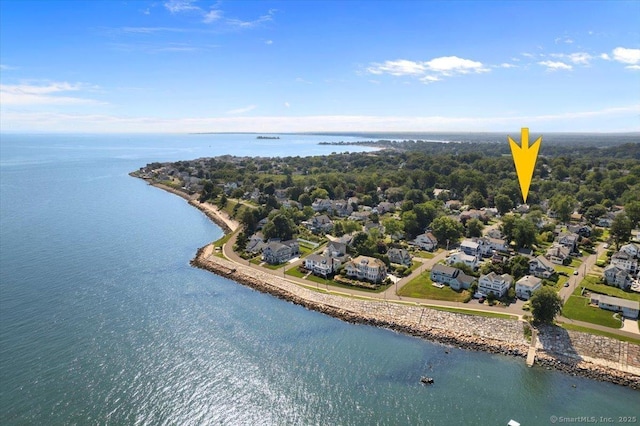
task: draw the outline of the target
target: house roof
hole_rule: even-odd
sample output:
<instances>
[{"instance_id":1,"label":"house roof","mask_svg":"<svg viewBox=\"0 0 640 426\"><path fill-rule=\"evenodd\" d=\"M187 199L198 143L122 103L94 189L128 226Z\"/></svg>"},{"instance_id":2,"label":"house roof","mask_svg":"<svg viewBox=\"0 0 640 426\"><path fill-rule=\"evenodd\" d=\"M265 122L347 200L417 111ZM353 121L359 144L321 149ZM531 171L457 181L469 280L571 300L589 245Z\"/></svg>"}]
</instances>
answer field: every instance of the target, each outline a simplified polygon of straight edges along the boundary
<instances>
[{"instance_id":1,"label":"house roof","mask_svg":"<svg viewBox=\"0 0 640 426\"><path fill-rule=\"evenodd\" d=\"M543 265L546 269L550 269L553 270L554 268L551 262L543 256L541 254L531 261L536 261Z\"/></svg>"},{"instance_id":2,"label":"house roof","mask_svg":"<svg viewBox=\"0 0 640 426\"><path fill-rule=\"evenodd\" d=\"M519 279L516 283L517 285L524 286L531 288L532 288L541 284L541 279L533 276L531 275L526 275Z\"/></svg>"},{"instance_id":3,"label":"house roof","mask_svg":"<svg viewBox=\"0 0 640 426\"><path fill-rule=\"evenodd\" d=\"M441 264L436 264L432 269L432 273L434 272L451 276L453 276L456 271L459 269L448 266Z\"/></svg>"},{"instance_id":4,"label":"house roof","mask_svg":"<svg viewBox=\"0 0 640 426\"><path fill-rule=\"evenodd\" d=\"M326 257L322 255L316 254L311 254L307 256L306 259L307 260L319 263L325 263L330 260Z\"/></svg>"},{"instance_id":5,"label":"house roof","mask_svg":"<svg viewBox=\"0 0 640 426\"><path fill-rule=\"evenodd\" d=\"M591 296L591 300L597 300L601 303L604 303L609 305L622 307L625 308L639 310L640 308L640 302L609 296L604 295L600 294L596 294Z\"/></svg>"}]
</instances>

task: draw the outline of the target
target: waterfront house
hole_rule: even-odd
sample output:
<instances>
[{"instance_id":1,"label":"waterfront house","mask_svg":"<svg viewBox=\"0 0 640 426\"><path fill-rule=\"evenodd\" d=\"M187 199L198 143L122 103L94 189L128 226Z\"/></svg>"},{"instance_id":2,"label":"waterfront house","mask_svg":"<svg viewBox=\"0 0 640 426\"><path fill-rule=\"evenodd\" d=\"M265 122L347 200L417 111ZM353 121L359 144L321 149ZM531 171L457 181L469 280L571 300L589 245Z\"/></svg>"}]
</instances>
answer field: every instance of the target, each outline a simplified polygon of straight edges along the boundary
<instances>
[{"instance_id":1,"label":"waterfront house","mask_svg":"<svg viewBox=\"0 0 640 426\"><path fill-rule=\"evenodd\" d=\"M610 264L605 268L603 273L604 277L605 283L609 285L616 286L624 290L628 290L631 286L633 281L629 273L624 269L614 265Z\"/></svg>"},{"instance_id":2,"label":"waterfront house","mask_svg":"<svg viewBox=\"0 0 640 426\"><path fill-rule=\"evenodd\" d=\"M542 278L548 278L552 276L555 272L553 265L550 261L541 255L540 255L535 258L529 261L529 273L537 277Z\"/></svg>"},{"instance_id":3,"label":"waterfront house","mask_svg":"<svg viewBox=\"0 0 640 426\"><path fill-rule=\"evenodd\" d=\"M315 275L326 277L333 274L340 265L340 261L333 258L322 255L315 254L311 254L305 258L304 263L304 267Z\"/></svg>"},{"instance_id":4,"label":"waterfront house","mask_svg":"<svg viewBox=\"0 0 640 426\"><path fill-rule=\"evenodd\" d=\"M260 253L266 247L266 243L264 243L264 237L261 232L257 232L250 236L244 251L248 253L255 254Z\"/></svg>"},{"instance_id":5,"label":"waterfront house","mask_svg":"<svg viewBox=\"0 0 640 426\"><path fill-rule=\"evenodd\" d=\"M345 264L345 272L348 277L354 278L360 280L367 280L375 283L383 281L387 274L386 265L381 260L366 256L359 256Z\"/></svg>"},{"instance_id":6,"label":"waterfront house","mask_svg":"<svg viewBox=\"0 0 640 426\"><path fill-rule=\"evenodd\" d=\"M426 233L418 235L413 241L413 243L422 249L428 251L432 251L437 247L438 241L436 237L430 232L426 232Z\"/></svg>"},{"instance_id":7,"label":"waterfront house","mask_svg":"<svg viewBox=\"0 0 640 426\"><path fill-rule=\"evenodd\" d=\"M620 268L632 275L636 274L638 270L638 260L624 251L620 251L612 255L610 264Z\"/></svg>"},{"instance_id":8,"label":"waterfront house","mask_svg":"<svg viewBox=\"0 0 640 426\"><path fill-rule=\"evenodd\" d=\"M267 244L262 253L262 260L267 263L272 264L280 264L286 262L299 255L299 246L297 242L298 241L291 240L283 242L271 242Z\"/></svg>"},{"instance_id":9,"label":"waterfront house","mask_svg":"<svg viewBox=\"0 0 640 426\"><path fill-rule=\"evenodd\" d=\"M603 309L621 313L625 317L632 319L638 319L640 308L640 302L605 295L594 293L592 293L590 299L590 303L595 305Z\"/></svg>"},{"instance_id":10,"label":"waterfront house","mask_svg":"<svg viewBox=\"0 0 640 426\"><path fill-rule=\"evenodd\" d=\"M542 281L540 278L530 275L526 275L520 279L516 282L515 289L517 297L524 300L528 300L535 291L542 287Z\"/></svg>"},{"instance_id":11,"label":"waterfront house","mask_svg":"<svg viewBox=\"0 0 640 426\"><path fill-rule=\"evenodd\" d=\"M345 256L346 252L346 244L341 242L334 241L330 241L325 249L323 253L325 256L332 257L340 257Z\"/></svg>"},{"instance_id":12,"label":"waterfront house","mask_svg":"<svg viewBox=\"0 0 640 426\"><path fill-rule=\"evenodd\" d=\"M513 282L513 277L507 274L499 275L492 271L491 273L481 276L478 282L478 291L483 294L488 295L492 292L496 298L500 298L504 296Z\"/></svg>"},{"instance_id":13,"label":"waterfront house","mask_svg":"<svg viewBox=\"0 0 640 426\"><path fill-rule=\"evenodd\" d=\"M388 250L387 255L391 263L402 264L400 265L410 266L412 262L412 257L407 250L403 249L392 248Z\"/></svg>"},{"instance_id":14,"label":"waterfront house","mask_svg":"<svg viewBox=\"0 0 640 426\"><path fill-rule=\"evenodd\" d=\"M430 275L431 280L436 283L447 284L454 290L458 291L462 289L469 289L475 279L474 277L466 275L459 269L437 263L432 269Z\"/></svg>"}]
</instances>

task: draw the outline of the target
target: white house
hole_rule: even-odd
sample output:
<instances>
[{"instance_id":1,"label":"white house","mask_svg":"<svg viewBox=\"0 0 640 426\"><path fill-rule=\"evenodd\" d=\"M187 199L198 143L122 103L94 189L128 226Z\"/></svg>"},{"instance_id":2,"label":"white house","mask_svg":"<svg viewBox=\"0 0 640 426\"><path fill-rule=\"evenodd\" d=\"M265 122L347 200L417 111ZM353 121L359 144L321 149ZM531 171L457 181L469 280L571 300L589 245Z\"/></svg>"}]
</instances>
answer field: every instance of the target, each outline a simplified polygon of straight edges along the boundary
<instances>
[{"instance_id":1,"label":"white house","mask_svg":"<svg viewBox=\"0 0 640 426\"><path fill-rule=\"evenodd\" d=\"M262 260L270 264L279 264L287 261L294 257L299 255L299 245L294 239L280 243L281 242L271 242L267 244L262 253Z\"/></svg>"},{"instance_id":2,"label":"white house","mask_svg":"<svg viewBox=\"0 0 640 426\"><path fill-rule=\"evenodd\" d=\"M616 312L621 312L623 316L633 319L638 319L640 308L640 302L593 293L591 294L591 304L595 304L602 309L604 309Z\"/></svg>"},{"instance_id":3,"label":"white house","mask_svg":"<svg viewBox=\"0 0 640 426\"><path fill-rule=\"evenodd\" d=\"M624 270L633 275L637 272L638 268L638 260L626 252L620 251L611 256L611 264L620 268Z\"/></svg>"},{"instance_id":4,"label":"white house","mask_svg":"<svg viewBox=\"0 0 640 426\"><path fill-rule=\"evenodd\" d=\"M638 258L640 257L640 244L636 243L629 243L620 247L620 252L624 252L633 257Z\"/></svg>"},{"instance_id":5,"label":"white house","mask_svg":"<svg viewBox=\"0 0 640 426\"><path fill-rule=\"evenodd\" d=\"M437 246L438 242L437 238L430 232L426 232L417 236L413 242L416 245L423 249L423 250L430 251L434 250Z\"/></svg>"},{"instance_id":6,"label":"white house","mask_svg":"<svg viewBox=\"0 0 640 426\"><path fill-rule=\"evenodd\" d=\"M335 272L340 265L340 261L333 258L321 255L315 254L311 254L305 258L304 265L306 269L317 275L325 277Z\"/></svg>"},{"instance_id":7,"label":"white house","mask_svg":"<svg viewBox=\"0 0 640 426\"><path fill-rule=\"evenodd\" d=\"M477 256L468 255L461 251L457 250L452 252L446 260L447 265L452 265L456 263L462 263L466 265L475 270L478 266L479 260Z\"/></svg>"},{"instance_id":8,"label":"white house","mask_svg":"<svg viewBox=\"0 0 640 426\"><path fill-rule=\"evenodd\" d=\"M492 271L491 273L481 276L478 282L478 292L488 295L492 292L498 299L504 296L513 282L513 277L507 274L499 275Z\"/></svg>"},{"instance_id":9,"label":"white house","mask_svg":"<svg viewBox=\"0 0 640 426\"><path fill-rule=\"evenodd\" d=\"M461 242L460 246L460 250L466 254L472 256L479 256L480 254L480 245L475 241L467 239L466 239Z\"/></svg>"},{"instance_id":10,"label":"white house","mask_svg":"<svg viewBox=\"0 0 640 426\"><path fill-rule=\"evenodd\" d=\"M620 288L625 290L630 288L632 284L632 279L629 273L625 270L617 266L609 264L605 269L603 274L605 282L609 285L616 286Z\"/></svg>"},{"instance_id":11,"label":"white house","mask_svg":"<svg viewBox=\"0 0 640 426\"><path fill-rule=\"evenodd\" d=\"M541 279L531 275L526 275L518 280L515 286L516 296L521 299L528 300L535 291L542 287L542 281Z\"/></svg>"},{"instance_id":12,"label":"white house","mask_svg":"<svg viewBox=\"0 0 640 426\"><path fill-rule=\"evenodd\" d=\"M364 256L358 256L358 257L346 263L345 270L347 276L358 279L365 279L372 282L380 282L385 279L387 273L385 264L380 260L375 258Z\"/></svg>"},{"instance_id":13,"label":"white house","mask_svg":"<svg viewBox=\"0 0 640 426\"><path fill-rule=\"evenodd\" d=\"M543 256L540 255L535 258L529 261L529 273L537 277L544 278L548 278L552 276L555 272L554 268L550 261Z\"/></svg>"},{"instance_id":14,"label":"white house","mask_svg":"<svg viewBox=\"0 0 640 426\"><path fill-rule=\"evenodd\" d=\"M476 278L466 275L459 269L440 264L435 264L431 271L430 277L433 282L447 284L454 290L468 289Z\"/></svg>"},{"instance_id":15,"label":"white house","mask_svg":"<svg viewBox=\"0 0 640 426\"><path fill-rule=\"evenodd\" d=\"M545 257L555 264L562 265L569 259L570 255L570 249L564 246L556 244L549 248L545 254Z\"/></svg>"},{"instance_id":16,"label":"white house","mask_svg":"<svg viewBox=\"0 0 640 426\"><path fill-rule=\"evenodd\" d=\"M495 252L507 252L509 249L507 242L503 239L500 238L485 237L474 240L478 243L480 252L481 255L486 257L491 256Z\"/></svg>"}]
</instances>

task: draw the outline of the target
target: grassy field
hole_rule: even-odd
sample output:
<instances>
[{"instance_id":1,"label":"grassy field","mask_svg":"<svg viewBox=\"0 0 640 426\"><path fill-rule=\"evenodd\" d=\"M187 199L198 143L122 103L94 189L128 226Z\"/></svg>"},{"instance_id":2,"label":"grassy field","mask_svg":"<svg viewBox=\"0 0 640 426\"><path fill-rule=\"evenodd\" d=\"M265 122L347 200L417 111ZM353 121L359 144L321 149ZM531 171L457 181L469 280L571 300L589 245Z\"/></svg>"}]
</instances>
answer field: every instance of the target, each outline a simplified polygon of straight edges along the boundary
<instances>
[{"instance_id":1,"label":"grassy field","mask_svg":"<svg viewBox=\"0 0 640 426\"><path fill-rule=\"evenodd\" d=\"M413 252L414 256L427 259L431 259L437 255L438 253L442 251L442 249L438 249L437 251L433 252L429 252L421 250L419 251Z\"/></svg>"},{"instance_id":2,"label":"grassy field","mask_svg":"<svg viewBox=\"0 0 640 426\"><path fill-rule=\"evenodd\" d=\"M605 284L598 283L599 278L592 275L587 275L580 284L580 288L584 287L589 290L594 292L611 296L640 302L640 293L632 292L627 292L617 287L605 285Z\"/></svg>"},{"instance_id":3,"label":"grassy field","mask_svg":"<svg viewBox=\"0 0 640 426\"><path fill-rule=\"evenodd\" d=\"M450 301L463 302L467 294L467 291L463 291L459 293L446 286L442 288L438 288L432 285L432 282L429 276L430 271L425 271L417 277L412 280L401 288L399 295L407 297Z\"/></svg>"},{"instance_id":4,"label":"grassy field","mask_svg":"<svg viewBox=\"0 0 640 426\"><path fill-rule=\"evenodd\" d=\"M303 278L305 274L302 272L300 272L298 266L296 266L286 270L285 274L291 276L299 278Z\"/></svg>"},{"instance_id":5,"label":"grassy field","mask_svg":"<svg viewBox=\"0 0 640 426\"><path fill-rule=\"evenodd\" d=\"M613 333L606 332L598 330L571 324L561 323L560 326L565 329L588 333L591 334L598 335L615 339L640 345L640 339L623 336Z\"/></svg>"},{"instance_id":6,"label":"grassy field","mask_svg":"<svg viewBox=\"0 0 640 426\"><path fill-rule=\"evenodd\" d=\"M568 318L600 325L613 328L621 328L621 321L613 317L613 312L594 307L589 305L589 299L575 294L569 297L562 310L562 315Z\"/></svg>"}]
</instances>

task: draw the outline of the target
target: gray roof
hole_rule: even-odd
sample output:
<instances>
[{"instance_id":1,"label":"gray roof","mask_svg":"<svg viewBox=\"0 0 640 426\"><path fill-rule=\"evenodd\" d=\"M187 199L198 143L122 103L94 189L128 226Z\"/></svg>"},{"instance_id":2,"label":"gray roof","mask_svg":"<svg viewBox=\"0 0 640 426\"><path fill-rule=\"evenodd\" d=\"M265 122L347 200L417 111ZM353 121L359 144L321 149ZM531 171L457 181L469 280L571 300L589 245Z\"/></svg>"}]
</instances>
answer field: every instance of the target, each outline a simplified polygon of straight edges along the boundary
<instances>
[{"instance_id":1,"label":"gray roof","mask_svg":"<svg viewBox=\"0 0 640 426\"><path fill-rule=\"evenodd\" d=\"M602 303L610 305L639 310L640 308L640 302L609 296L604 295L600 294L590 296L592 300L597 300Z\"/></svg>"}]
</instances>

